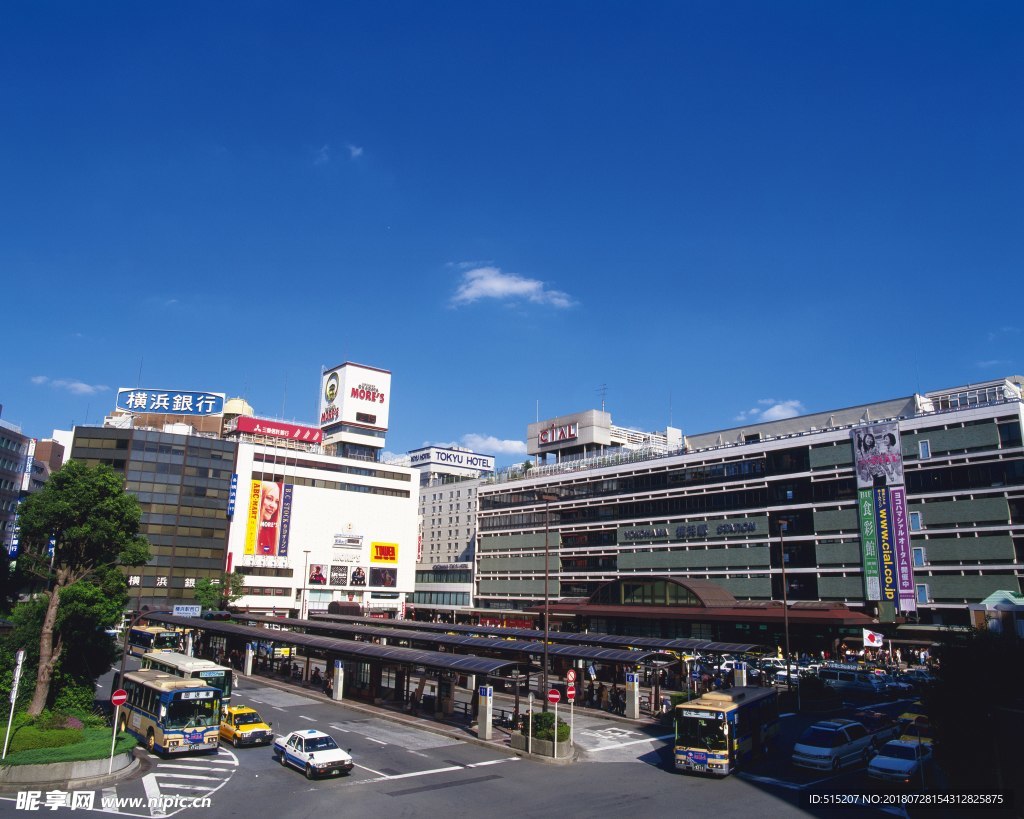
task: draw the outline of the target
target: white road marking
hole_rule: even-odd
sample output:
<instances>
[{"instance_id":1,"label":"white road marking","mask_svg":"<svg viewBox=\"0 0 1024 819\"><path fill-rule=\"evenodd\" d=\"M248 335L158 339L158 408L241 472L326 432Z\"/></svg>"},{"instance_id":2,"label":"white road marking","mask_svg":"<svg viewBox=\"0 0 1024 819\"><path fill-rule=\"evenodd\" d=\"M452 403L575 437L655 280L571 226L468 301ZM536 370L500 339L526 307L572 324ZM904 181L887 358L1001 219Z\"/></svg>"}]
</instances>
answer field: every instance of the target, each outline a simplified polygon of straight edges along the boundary
<instances>
[{"instance_id":1,"label":"white road marking","mask_svg":"<svg viewBox=\"0 0 1024 819\"><path fill-rule=\"evenodd\" d=\"M633 745L655 741L660 741L674 737L674 735L664 735L656 737L650 737L643 739L598 747L584 749L588 752L595 752L621 748Z\"/></svg>"},{"instance_id":2,"label":"white road marking","mask_svg":"<svg viewBox=\"0 0 1024 819\"><path fill-rule=\"evenodd\" d=\"M154 774L148 774L143 777L142 782L149 804L154 806L151 809L151 814L155 816L165 816L166 812L162 807L158 807L161 794L159 786L156 781Z\"/></svg>"},{"instance_id":3,"label":"white road marking","mask_svg":"<svg viewBox=\"0 0 1024 819\"><path fill-rule=\"evenodd\" d=\"M108 800L108 803L115 806L107 809L110 812L115 813L119 812L116 806L117 791L115 787L101 788L100 795L101 805L104 800Z\"/></svg>"},{"instance_id":4,"label":"white road marking","mask_svg":"<svg viewBox=\"0 0 1024 819\"><path fill-rule=\"evenodd\" d=\"M154 773L150 775L157 776L173 779L187 779L213 781L220 781L219 777L188 774L170 773L164 774L160 772L163 766Z\"/></svg>"},{"instance_id":5,"label":"white road marking","mask_svg":"<svg viewBox=\"0 0 1024 819\"><path fill-rule=\"evenodd\" d=\"M430 775L440 773L465 770L465 766L453 766L442 768L404 774L392 775L382 775L381 779L389 781Z\"/></svg>"},{"instance_id":6,"label":"white road marking","mask_svg":"<svg viewBox=\"0 0 1024 819\"><path fill-rule=\"evenodd\" d=\"M299 715L299 718L302 719L313 722L317 721L315 719L307 716L301 715Z\"/></svg>"},{"instance_id":7,"label":"white road marking","mask_svg":"<svg viewBox=\"0 0 1024 819\"><path fill-rule=\"evenodd\" d=\"M381 772L359 764L354 764L354 767L367 771L373 774L382 779L387 779L389 776Z\"/></svg>"},{"instance_id":8,"label":"white road marking","mask_svg":"<svg viewBox=\"0 0 1024 819\"><path fill-rule=\"evenodd\" d=\"M469 764L465 767L471 768L480 767L498 764L510 761L519 761L520 757L510 757L508 758L498 759Z\"/></svg>"},{"instance_id":9,"label":"white road marking","mask_svg":"<svg viewBox=\"0 0 1024 819\"><path fill-rule=\"evenodd\" d=\"M379 740L373 737L367 737L369 736L365 737L365 738L376 743L383 745L389 744L381 740Z\"/></svg>"},{"instance_id":10,"label":"white road marking","mask_svg":"<svg viewBox=\"0 0 1024 819\"><path fill-rule=\"evenodd\" d=\"M338 731L345 733L351 732L347 729L342 727L335 724L331 724L328 726Z\"/></svg>"}]
</instances>

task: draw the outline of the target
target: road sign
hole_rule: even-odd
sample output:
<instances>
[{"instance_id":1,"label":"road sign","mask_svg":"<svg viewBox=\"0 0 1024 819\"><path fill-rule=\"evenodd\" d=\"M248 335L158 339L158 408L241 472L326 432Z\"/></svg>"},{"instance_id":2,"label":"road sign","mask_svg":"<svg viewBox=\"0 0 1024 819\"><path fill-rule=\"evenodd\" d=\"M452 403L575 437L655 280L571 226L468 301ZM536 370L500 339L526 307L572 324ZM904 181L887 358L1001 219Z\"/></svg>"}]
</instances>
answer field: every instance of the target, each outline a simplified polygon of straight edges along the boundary
<instances>
[{"instance_id":1,"label":"road sign","mask_svg":"<svg viewBox=\"0 0 1024 819\"><path fill-rule=\"evenodd\" d=\"M111 694L111 704L117 707L124 705L127 699L127 692L123 689L118 689Z\"/></svg>"},{"instance_id":2,"label":"road sign","mask_svg":"<svg viewBox=\"0 0 1024 819\"><path fill-rule=\"evenodd\" d=\"M487 698L493 697L493 686L479 686L479 693L480 697Z\"/></svg>"},{"instance_id":3,"label":"road sign","mask_svg":"<svg viewBox=\"0 0 1024 819\"><path fill-rule=\"evenodd\" d=\"M201 606L197 605L175 605L172 610L173 616L184 617L201 617Z\"/></svg>"},{"instance_id":4,"label":"road sign","mask_svg":"<svg viewBox=\"0 0 1024 819\"><path fill-rule=\"evenodd\" d=\"M576 689L574 684L570 683L567 685L566 692L567 700L571 703L573 703L575 698L576 693Z\"/></svg>"},{"instance_id":5,"label":"road sign","mask_svg":"<svg viewBox=\"0 0 1024 819\"><path fill-rule=\"evenodd\" d=\"M576 672L573 668L566 671L565 678L567 683L574 683L576 679Z\"/></svg>"},{"instance_id":6,"label":"road sign","mask_svg":"<svg viewBox=\"0 0 1024 819\"><path fill-rule=\"evenodd\" d=\"M553 704L557 704L560 700L560 694L557 689L550 689L547 695L548 701Z\"/></svg>"},{"instance_id":7,"label":"road sign","mask_svg":"<svg viewBox=\"0 0 1024 819\"><path fill-rule=\"evenodd\" d=\"M633 673L628 673L624 676L626 676L626 684L638 684L638 675Z\"/></svg>"}]
</instances>

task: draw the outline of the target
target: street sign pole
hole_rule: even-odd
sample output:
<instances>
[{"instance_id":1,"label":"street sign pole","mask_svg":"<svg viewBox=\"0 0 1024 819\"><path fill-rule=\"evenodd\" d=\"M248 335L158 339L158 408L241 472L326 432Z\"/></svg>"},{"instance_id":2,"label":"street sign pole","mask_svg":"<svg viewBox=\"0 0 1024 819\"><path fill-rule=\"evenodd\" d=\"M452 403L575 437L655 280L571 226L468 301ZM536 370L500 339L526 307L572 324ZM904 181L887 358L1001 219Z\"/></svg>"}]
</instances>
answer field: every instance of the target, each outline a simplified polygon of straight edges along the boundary
<instances>
[{"instance_id":1,"label":"street sign pole","mask_svg":"<svg viewBox=\"0 0 1024 819\"><path fill-rule=\"evenodd\" d=\"M558 725L558 700L555 700L554 705L554 731L552 743L553 747L553 758L557 758Z\"/></svg>"},{"instance_id":2,"label":"street sign pole","mask_svg":"<svg viewBox=\"0 0 1024 819\"><path fill-rule=\"evenodd\" d=\"M117 736L120 707L125 704L127 697L127 692L123 689L118 689L111 694L111 702L115 707L112 734L111 748L108 767L108 776L112 771L112 763Z\"/></svg>"},{"instance_id":3,"label":"street sign pole","mask_svg":"<svg viewBox=\"0 0 1024 819\"><path fill-rule=\"evenodd\" d=\"M23 649L18 649L16 656L16 664L13 675L10 697L11 706L9 716L5 737L1 759L5 759L7 752L11 728L17 695L24 662L25 652Z\"/></svg>"}]
</instances>

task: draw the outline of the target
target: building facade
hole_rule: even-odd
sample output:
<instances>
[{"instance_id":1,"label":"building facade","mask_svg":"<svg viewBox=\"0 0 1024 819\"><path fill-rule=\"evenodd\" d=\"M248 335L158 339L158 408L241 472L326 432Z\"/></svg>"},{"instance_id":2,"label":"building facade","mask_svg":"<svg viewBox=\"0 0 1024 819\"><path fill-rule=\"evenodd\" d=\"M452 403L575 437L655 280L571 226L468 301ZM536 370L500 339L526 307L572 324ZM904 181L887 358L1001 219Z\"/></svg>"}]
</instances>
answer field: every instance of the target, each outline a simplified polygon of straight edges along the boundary
<instances>
[{"instance_id":1,"label":"building facade","mask_svg":"<svg viewBox=\"0 0 1024 819\"><path fill-rule=\"evenodd\" d=\"M0 543L6 553L11 554L16 545L16 521L18 504L26 478L31 472L32 457L29 452L34 440L23 434L20 427L0 419Z\"/></svg>"},{"instance_id":2,"label":"building facade","mask_svg":"<svg viewBox=\"0 0 1024 819\"><path fill-rule=\"evenodd\" d=\"M679 449L651 455L647 450L600 450L594 457L561 458L523 473L504 474L480 488L474 600L478 609L521 609L535 605L544 595L545 553L547 544L550 597L587 599L609 581L658 576L713 581L739 601L787 600L794 604L841 603L883 622L895 620L937 624L967 624L967 607L997 590L1020 591L1024 565L1024 450L1022 446L1022 377L1014 377L783 420L685 437ZM908 565L898 567L910 586L891 602L871 591L872 564L865 557L882 549L872 540L879 519L888 533L888 506L880 520L879 505L864 508L862 491L901 504L907 531L900 534ZM570 415L530 426L557 431L552 446L577 446Z\"/></svg>"}]
</instances>

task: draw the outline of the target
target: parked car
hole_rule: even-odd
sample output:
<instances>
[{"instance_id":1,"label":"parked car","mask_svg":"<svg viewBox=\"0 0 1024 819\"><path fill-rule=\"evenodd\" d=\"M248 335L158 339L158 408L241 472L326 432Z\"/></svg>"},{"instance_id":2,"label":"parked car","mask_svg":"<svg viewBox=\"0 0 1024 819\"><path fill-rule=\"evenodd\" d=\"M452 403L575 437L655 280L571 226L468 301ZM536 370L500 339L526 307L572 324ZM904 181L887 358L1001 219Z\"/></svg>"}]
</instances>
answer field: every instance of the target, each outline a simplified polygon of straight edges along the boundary
<instances>
[{"instance_id":1,"label":"parked car","mask_svg":"<svg viewBox=\"0 0 1024 819\"><path fill-rule=\"evenodd\" d=\"M868 761L873 754L872 736L862 723L848 719L839 718L816 723L806 730L797 741L793 749L792 761L795 765L820 770L837 770L845 765Z\"/></svg>"},{"instance_id":2,"label":"parked car","mask_svg":"<svg viewBox=\"0 0 1024 819\"><path fill-rule=\"evenodd\" d=\"M921 743L894 740L885 744L869 762L867 770L868 776L873 779L910 786L922 786L932 760L932 750L930 745Z\"/></svg>"},{"instance_id":3,"label":"parked car","mask_svg":"<svg viewBox=\"0 0 1024 819\"><path fill-rule=\"evenodd\" d=\"M898 675L901 681L911 684L915 689L919 691L932 685L937 682L937 678L930 672L925 669L910 669Z\"/></svg>"},{"instance_id":4,"label":"parked car","mask_svg":"<svg viewBox=\"0 0 1024 819\"><path fill-rule=\"evenodd\" d=\"M890 741L899 738L901 726L898 720L883 712L863 711L859 713L857 721L861 723L872 737L872 745L876 749Z\"/></svg>"},{"instance_id":5,"label":"parked car","mask_svg":"<svg viewBox=\"0 0 1024 819\"><path fill-rule=\"evenodd\" d=\"M315 729L292 731L286 735L277 737L273 744L273 752L283 766L291 765L303 771L308 780L325 775L335 776L352 770L354 763L349 751L341 749L330 735Z\"/></svg>"},{"instance_id":6,"label":"parked car","mask_svg":"<svg viewBox=\"0 0 1024 819\"><path fill-rule=\"evenodd\" d=\"M824 682L844 695L855 696L859 695L882 698L887 695L885 684L879 675L851 666L828 666L819 670L818 677Z\"/></svg>"},{"instance_id":7,"label":"parked car","mask_svg":"<svg viewBox=\"0 0 1024 819\"><path fill-rule=\"evenodd\" d=\"M240 747L248 745L269 745L273 740L272 723L264 721L258 712L250 707L238 705L233 705L225 708L222 713L219 732L222 739L229 742L236 747Z\"/></svg>"},{"instance_id":8,"label":"parked car","mask_svg":"<svg viewBox=\"0 0 1024 819\"><path fill-rule=\"evenodd\" d=\"M894 698L905 698L911 696L914 691L914 687L911 683L901 680L897 675L881 674L876 674L883 682L886 693Z\"/></svg>"}]
</instances>

